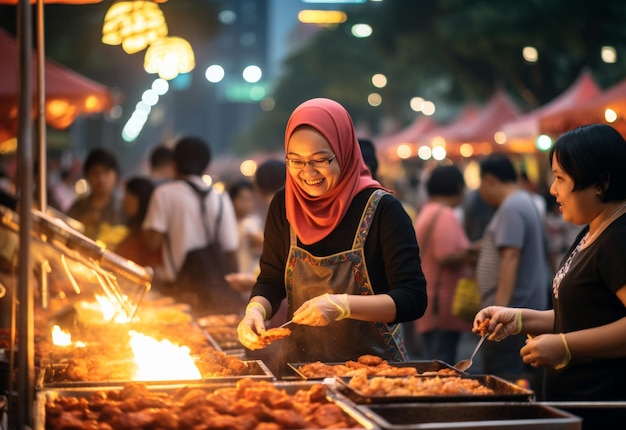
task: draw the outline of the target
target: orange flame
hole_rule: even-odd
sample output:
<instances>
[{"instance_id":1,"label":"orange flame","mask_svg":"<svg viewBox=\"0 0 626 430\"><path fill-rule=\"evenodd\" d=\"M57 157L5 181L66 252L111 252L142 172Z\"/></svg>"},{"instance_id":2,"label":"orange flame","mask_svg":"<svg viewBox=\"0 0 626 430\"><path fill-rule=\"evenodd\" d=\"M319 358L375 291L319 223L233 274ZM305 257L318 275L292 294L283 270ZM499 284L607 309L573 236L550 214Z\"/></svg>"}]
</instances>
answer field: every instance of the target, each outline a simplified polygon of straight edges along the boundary
<instances>
[{"instance_id":1,"label":"orange flame","mask_svg":"<svg viewBox=\"0 0 626 430\"><path fill-rule=\"evenodd\" d=\"M71 334L62 330L59 325L54 325L51 332L53 344L57 346L70 346L73 344L72 341ZM78 341L75 345L77 347L82 347L87 346L82 342Z\"/></svg>"},{"instance_id":2,"label":"orange flame","mask_svg":"<svg viewBox=\"0 0 626 430\"><path fill-rule=\"evenodd\" d=\"M132 380L145 381L188 380L197 380L202 378L201 374L190 354L190 349L185 346L179 346L166 339L159 341L153 338L131 330L129 331L130 339L130 344L133 351L136 368L135 374Z\"/></svg>"}]
</instances>

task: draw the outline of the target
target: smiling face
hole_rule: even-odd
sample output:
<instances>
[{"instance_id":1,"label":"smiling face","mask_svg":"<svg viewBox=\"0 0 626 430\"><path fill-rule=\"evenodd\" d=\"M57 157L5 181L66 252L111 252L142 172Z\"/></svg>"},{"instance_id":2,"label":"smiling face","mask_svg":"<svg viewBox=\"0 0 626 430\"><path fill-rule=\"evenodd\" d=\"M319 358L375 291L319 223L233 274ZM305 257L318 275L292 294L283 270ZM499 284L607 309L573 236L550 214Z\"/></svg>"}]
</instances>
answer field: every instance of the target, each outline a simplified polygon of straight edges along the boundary
<instances>
[{"instance_id":1,"label":"smiling face","mask_svg":"<svg viewBox=\"0 0 626 430\"><path fill-rule=\"evenodd\" d=\"M288 172L294 182L308 194L314 197L319 197L335 187L338 183L341 170L336 159L333 159L327 167L321 167L315 168L307 163L302 169L290 167L288 162ZM307 162L314 160L329 160L334 154L328 141L316 130L310 127L306 126L296 129L289 139L288 144L287 158L301 160Z\"/></svg>"},{"instance_id":2,"label":"smiling face","mask_svg":"<svg viewBox=\"0 0 626 430\"><path fill-rule=\"evenodd\" d=\"M550 187L550 194L555 197L564 220L577 225L582 225L590 223L598 214L602 209L602 205L597 195L598 191L597 187L591 186L577 191L573 191L574 185L574 180L561 168L554 154L552 161L552 170L554 179Z\"/></svg>"}]
</instances>

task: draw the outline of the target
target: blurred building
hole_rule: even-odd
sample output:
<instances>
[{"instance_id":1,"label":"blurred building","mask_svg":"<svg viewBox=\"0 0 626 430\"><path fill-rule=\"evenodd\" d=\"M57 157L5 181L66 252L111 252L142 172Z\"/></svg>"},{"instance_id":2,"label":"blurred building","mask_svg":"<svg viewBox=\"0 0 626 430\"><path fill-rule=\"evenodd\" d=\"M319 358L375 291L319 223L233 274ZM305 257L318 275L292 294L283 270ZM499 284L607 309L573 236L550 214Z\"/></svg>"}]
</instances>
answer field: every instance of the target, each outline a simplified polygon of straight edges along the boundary
<instances>
[{"instance_id":1,"label":"blurred building","mask_svg":"<svg viewBox=\"0 0 626 430\"><path fill-rule=\"evenodd\" d=\"M214 0L220 26L214 39L193 47L196 54L196 69L187 76L181 76L181 82L173 82L173 88L176 92L174 128L174 135L179 130L204 136L208 139L216 154L227 152L230 143L236 134L246 128L261 111L259 102L267 93L268 81L271 77L267 74L268 54L268 0ZM220 66L223 70L223 78L217 82L209 82L205 75L208 66ZM261 73L260 80L250 83L243 78L244 69L255 65Z\"/></svg>"}]
</instances>

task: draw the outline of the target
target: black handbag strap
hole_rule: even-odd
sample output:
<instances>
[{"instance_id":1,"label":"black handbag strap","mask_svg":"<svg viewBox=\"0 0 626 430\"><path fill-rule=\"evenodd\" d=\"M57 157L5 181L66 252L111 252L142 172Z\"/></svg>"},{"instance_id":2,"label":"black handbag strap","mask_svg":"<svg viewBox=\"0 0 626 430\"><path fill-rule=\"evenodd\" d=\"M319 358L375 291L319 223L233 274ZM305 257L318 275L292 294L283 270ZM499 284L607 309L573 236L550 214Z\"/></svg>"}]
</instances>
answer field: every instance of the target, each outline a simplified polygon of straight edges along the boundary
<instances>
[{"instance_id":1,"label":"black handbag strap","mask_svg":"<svg viewBox=\"0 0 626 430\"><path fill-rule=\"evenodd\" d=\"M206 197L211 193L211 188L205 189L206 190L201 189L194 183L188 180L184 180L198 195L200 199L201 208L203 225L205 230L205 234L207 239L207 245L212 243L209 229L206 223ZM220 196L218 196L218 213L216 219L214 233L216 237L221 223L222 213L222 200Z\"/></svg>"},{"instance_id":2,"label":"black handbag strap","mask_svg":"<svg viewBox=\"0 0 626 430\"><path fill-rule=\"evenodd\" d=\"M206 221L206 197L211 191L211 187L205 190L201 189L195 184L188 180L184 180L196 193L199 197L201 206L202 217L202 221L207 241L207 245L211 245L211 240L209 230ZM169 231L165 236L167 244L168 256L172 267L177 274L179 269L175 265L171 247L171 243L169 239ZM222 216L222 201L221 196L218 196L218 213L216 219L215 227L216 237L220 227Z\"/></svg>"}]
</instances>

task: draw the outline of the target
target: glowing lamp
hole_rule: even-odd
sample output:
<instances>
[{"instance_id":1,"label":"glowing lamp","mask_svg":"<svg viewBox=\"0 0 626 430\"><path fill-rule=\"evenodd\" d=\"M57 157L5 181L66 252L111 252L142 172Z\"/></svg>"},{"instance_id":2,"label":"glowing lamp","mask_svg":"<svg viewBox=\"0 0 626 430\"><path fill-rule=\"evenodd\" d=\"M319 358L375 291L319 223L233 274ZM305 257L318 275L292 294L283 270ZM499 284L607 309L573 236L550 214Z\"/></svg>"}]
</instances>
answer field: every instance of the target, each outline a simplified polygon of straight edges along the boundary
<instances>
[{"instance_id":1,"label":"glowing lamp","mask_svg":"<svg viewBox=\"0 0 626 430\"><path fill-rule=\"evenodd\" d=\"M105 16L102 33L102 42L111 45L121 44L125 52L132 54L142 50L157 40L167 36L168 30L163 13L156 2L152 1L134 0L136 1L118 1L110 7Z\"/></svg>"},{"instance_id":2,"label":"glowing lamp","mask_svg":"<svg viewBox=\"0 0 626 430\"><path fill-rule=\"evenodd\" d=\"M195 66L195 60L194 53L190 45L186 40L179 37L168 37L158 40L150 45L145 55L144 62L144 68L146 72L151 74L158 73L159 77L165 80L170 80L175 78L182 73L187 73L193 70Z\"/></svg>"}]
</instances>

